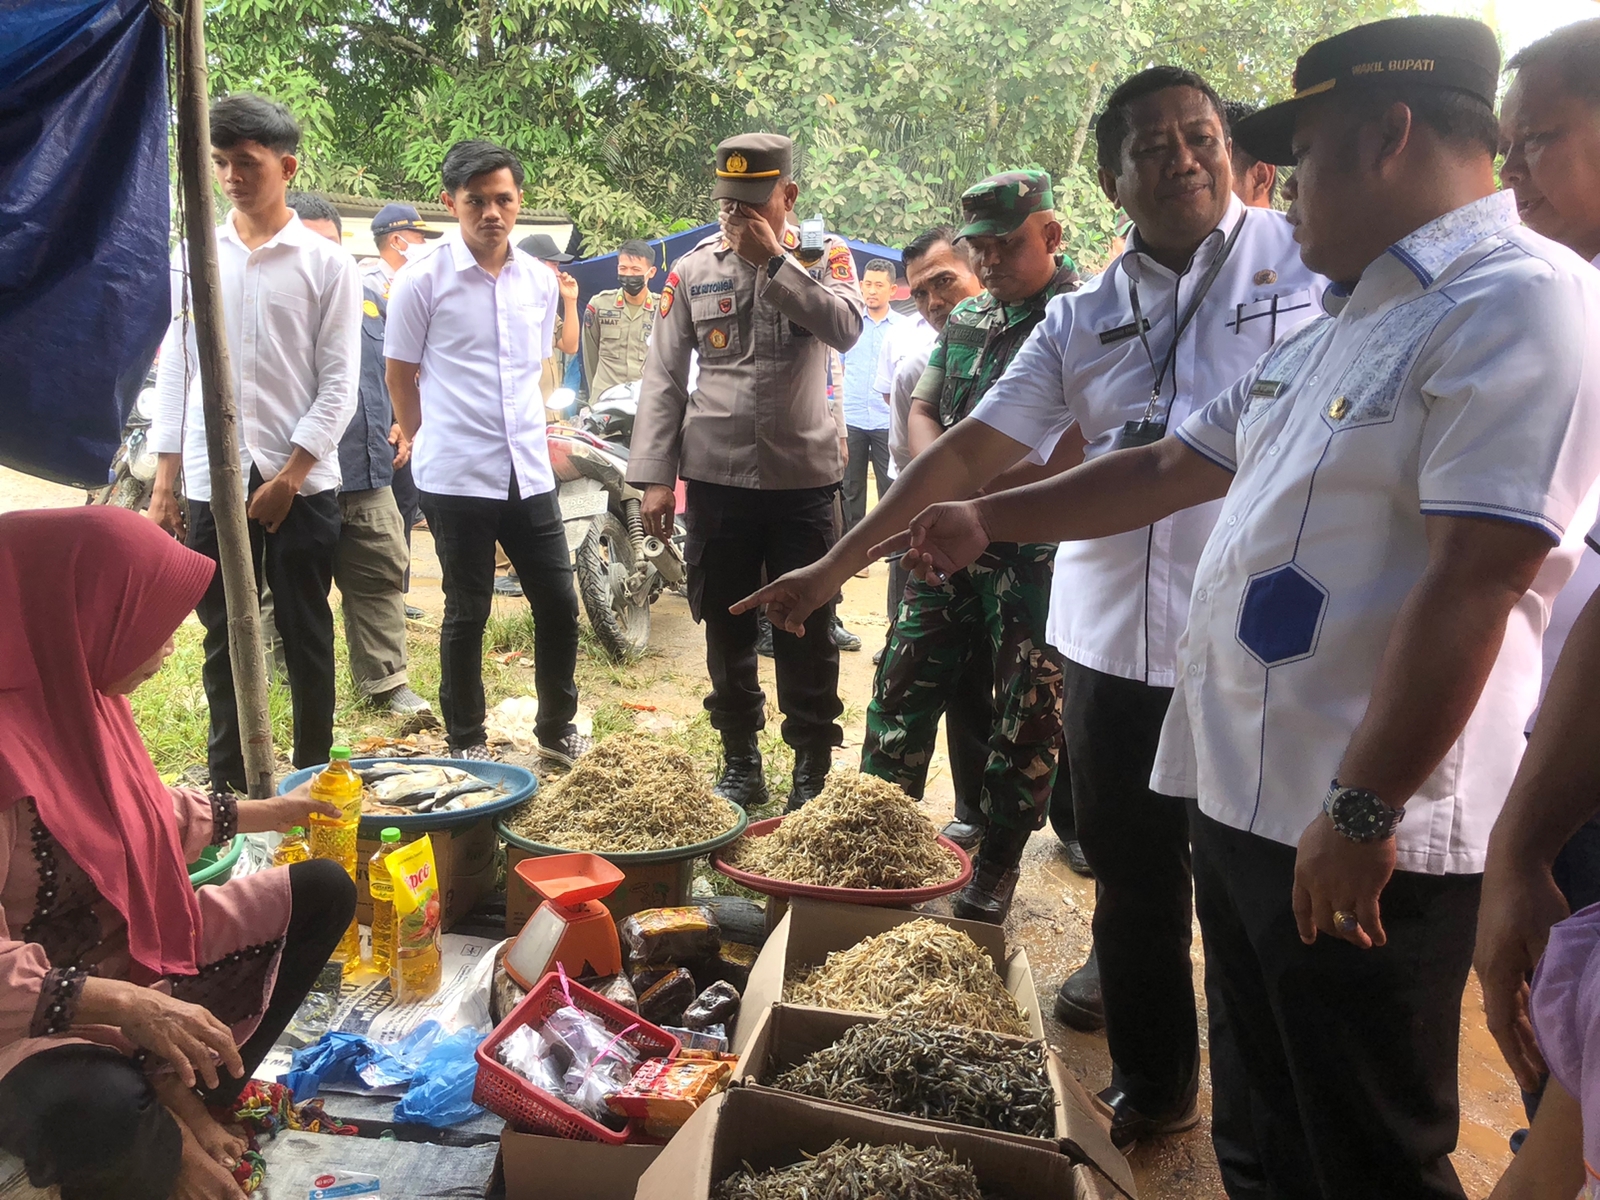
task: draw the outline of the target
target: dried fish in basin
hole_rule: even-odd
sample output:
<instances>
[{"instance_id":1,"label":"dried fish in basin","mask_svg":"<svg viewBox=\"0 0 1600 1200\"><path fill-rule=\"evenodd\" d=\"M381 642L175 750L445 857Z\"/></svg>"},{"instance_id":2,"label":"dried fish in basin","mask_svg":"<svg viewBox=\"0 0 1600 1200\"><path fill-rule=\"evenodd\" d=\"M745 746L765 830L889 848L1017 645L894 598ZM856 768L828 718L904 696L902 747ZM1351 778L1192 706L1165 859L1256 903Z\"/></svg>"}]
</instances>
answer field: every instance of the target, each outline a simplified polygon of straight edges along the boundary
<instances>
[{"instance_id":1,"label":"dried fish in basin","mask_svg":"<svg viewBox=\"0 0 1600 1200\"><path fill-rule=\"evenodd\" d=\"M842 1139L813 1157L807 1156L803 1161L756 1174L748 1164L712 1189L712 1200L983 1200L974 1171L951 1153L932 1147L921 1150L904 1144L876 1146L853 1145Z\"/></svg>"},{"instance_id":2,"label":"dried fish in basin","mask_svg":"<svg viewBox=\"0 0 1600 1200\"><path fill-rule=\"evenodd\" d=\"M773 1087L813 1097L889 1112L1044 1138L1055 1135L1054 1096L1047 1071L1044 1042L1019 1043L990 1032L945 1026L935 1027L900 1017L850 1027L838 1040L769 1081Z\"/></svg>"},{"instance_id":3,"label":"dried fish in basin","mask_svg":"<svg viewBox=\"0 0 1600 1200\"><path fill-rule=\"evenodd\" d=\"M690 755L679 748L641 734L620 734L606 739L581 758L568 774L543 788L509 817L507 824L515 833L536 843L577 851L620 853L670 849L706 841L730 830L739 821L736 807L712 793L709 781Z\"/></svg>"},{"instance_id":4,"label":"dried fish in basin","mask_svg":"<svg viewBox=\"0 0 1600 1200\"><path fill-rule=\"evenodd\" d=\"M830 953L822 966L786 984L784 995L787 1002L888 1015L902 1015L930 1024L962 1026L1024 1037L1031 1036L1025 1014L1006 988L991 959L968 935L938 922L923 917L868 938L847 949Z\"/></svg>"},{"instance_id":5,"label":"dried fish in basin","mask_svg":"<svg viewBox=\"0 0 1600 1200\"><path fill-rule=\"evenodd\" d=\"M840 768L829 775L823 791L803 808L783 820L776 830L762 837L743 836L725 855L730 866L769 878L805 884L854 889L912 889L950 881L960 873L959 861L939 843L937 830L907 793L889 781Z\"/></svg>"}]
</instances>

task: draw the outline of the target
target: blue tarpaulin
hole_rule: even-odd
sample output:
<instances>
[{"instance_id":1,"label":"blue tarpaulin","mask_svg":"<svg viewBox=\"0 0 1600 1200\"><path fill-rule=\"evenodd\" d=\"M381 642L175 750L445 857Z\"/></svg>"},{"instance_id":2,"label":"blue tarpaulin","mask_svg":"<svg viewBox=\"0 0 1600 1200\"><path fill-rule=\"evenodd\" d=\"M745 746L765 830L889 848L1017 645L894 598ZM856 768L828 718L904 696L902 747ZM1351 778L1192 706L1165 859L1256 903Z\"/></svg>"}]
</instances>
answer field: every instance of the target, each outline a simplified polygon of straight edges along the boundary
<instances>
[{"instance_id":1,"label":"blue tarpaulin","mask_svg":"<svg viewBox=\"0 0 1600 1200\"><path fill-rule=\"evenodd\" d=\"M148 0L30 0L0 3L0 463L64 483L102 485L121 437L122 426L169 320L168 247L169 223L168 130L163 30Z\"/></svg>"}]
</instances>

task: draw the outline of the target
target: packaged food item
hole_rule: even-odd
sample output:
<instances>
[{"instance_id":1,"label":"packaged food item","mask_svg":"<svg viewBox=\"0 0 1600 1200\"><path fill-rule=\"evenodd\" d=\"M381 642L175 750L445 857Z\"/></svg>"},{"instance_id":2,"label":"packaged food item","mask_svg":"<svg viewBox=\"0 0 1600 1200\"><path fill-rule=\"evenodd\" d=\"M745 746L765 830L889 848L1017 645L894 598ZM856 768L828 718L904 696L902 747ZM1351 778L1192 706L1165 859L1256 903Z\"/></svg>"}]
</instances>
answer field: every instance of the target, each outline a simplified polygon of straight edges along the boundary
<instances>
[{"instance_id":1,"label":"packaged food item","mask_svg":"<svg viewBox=\"0 0 1600 1200\"><path fill-rule=\"evenodd\" d=\"M639 1003L637 994L627 975L619 974L591 980L582 980L583 985L610 1001L635 1013L639 1013Z\"/></svg>"},{"instance_id":2,"label":"packaged food item","mask_svg":"<svg viewBox=\"0 0 1600 1200\"><path fill-rule=\"evenodd\" d=\"M357 871L357 841L363 791L362 781L350 765L351 751L347 746L335 746L330 749L328 766L311 779L310 790L312 798L328 802L340 808L340 816L336 818L314 814L310 818L310 846L313 857L336 860L354 882ZM353 917L332 958L342 963L347 975L361 966L359 923Z\"/></svg>"},{"instance_id":3,"label":"packaged food item","mask_svg":"<svg viewBox=\"0 0 1600 1200\"><path fill-rule=\"evenodd\" d=\"M641 910L618 923L618 933L630 973L636 973L647 967L666 963L691 964L715 957L721 944L721 931L715 915L703 905Z\"/></svg>"},{"instance_id":4,"label":"packaged food item","mask_svg":"<svg viewBox=\"0 0 1600 1200\"><path fill-rule=\"evenodd\" d=\"M274 852L272 862L273 867L287 866L306 861L312 857L311 849L304 827L294 826L284 837Z\"/></svg>"},{"instance_id":5,"label":"packaged food item","mask_svg":"<svg viewBox=\"0 0 1600 1200\"><path fill-rule=\"evenodd\" d=\"M694 980L689 971L679 967L639 996L639 1013L645 1020L657 1025L669 1024L683 1025L682 1015L696 996Z\"/></svg>"},{"instance_id":6,"label":"packaged food item","mask_svg":"<svg viewBox=\"0 0 1600 1200\"><path fill-rule=\"evenodd\" d=\"M372 904L371 939L372 969L383 974L391 973L394 955L395 927L394 889L385 860L400 846L402 834L398 828L388 827L380 832L380 847L369 860L369 892Z\"/></svg>"},{"instance_id":7,"label":"packaged food item","mask_svg":"<svg viewBox=\"0 0 1600 1200\"><path fill-rule=\"evenodd\" d=\"M631 983L636 995L642 995L657 983L679 969L679 965L675 963L668 963L659 966L647 968L641 971L631 973Z\"/></svg>"},{"instance_id":8,"label":"packaged food item","mask_svg":"<svg viewBox=\"0 0 1600 1200\"><path fill-rule=\"evenodd\" d=\"M407 1003L430 997L440 985L441 961L439 944L441 903L438 891L435 862L430 836L424 835L416 841L393 850L385 859L392 883L395 914L395 950L391 973L391 989L398 1003Z\"/></svg>"},{"instance_id":9,"label":"packaged food item","mask_svg":"<svg viewBox=\"0 0 1600 1200\"><path fill-rule=\"evenodd\" d=\"M637 1069L628 1085L608 1099L609 1108L617 1115L642 1121L648 1136L670 1138L689 1118L700 1105L725 1087L732 1072L732 1063L720 1058L692 1059L649 1059Z\"/></svg>"},{"instance_id":10,"label":"packaged food item","mask_svg":"<svg viewBox=\"0 0 1600 1200\"><path fill-rule=\"evenodd\" d=\"M343 1171L324 1171L313 1178L307 1200L342 1200L347 1197L361 1196L369 1200L381 1200L380 1194L381 1190L379 1177L374 1175Z\"/></svg>"},{"instance_id":11,"label":"packaged food item","mask_svg":"<svg viewBox=\"0 0 1600 1200\"><path fill-rule=\"evenodd\" d=\"M679 1058L708 1054L717 1055L727 1055L730 1048L729 1041L725 1027L717 1025L702 1031L691 1030L683 1027L663 1026L664 1031L678 1038L681 1044Z\"/></svg>"},{"instance_id":12,"label":"packaged food item","mask_svg":"<svg viewBox=\"0 0 1600 1200\"><path fill-rule=\"evenodd\" d=\"M694 1030L704 1030L714 1025L731 1026L738 1016L741 1000L740 992L727 982L717 982L704 990L684 1011L681 1023L684 1027Z\"/></svg>"},{"instance_id":13,"label":"packaged food item","mask_svg":"<svg viewBox=\"0 0 1600 1200\"><path fill-rule=\"evenodd\" d=\"M759 953L758 947L724 940L715 958L709 960L693 969L697 984L703 989L718 981L728 982L741 993L748 983L749 976Z\"/></svg>"}]
</instances>

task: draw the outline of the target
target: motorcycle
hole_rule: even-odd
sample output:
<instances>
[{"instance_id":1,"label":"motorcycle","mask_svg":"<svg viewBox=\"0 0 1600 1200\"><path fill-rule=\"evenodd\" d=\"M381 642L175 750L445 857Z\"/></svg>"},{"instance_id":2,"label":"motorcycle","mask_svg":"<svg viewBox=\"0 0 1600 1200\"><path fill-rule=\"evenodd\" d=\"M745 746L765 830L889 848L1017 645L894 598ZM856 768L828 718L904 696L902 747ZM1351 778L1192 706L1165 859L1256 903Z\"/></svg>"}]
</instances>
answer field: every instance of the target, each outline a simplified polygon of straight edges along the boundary
<instances>
[{"instance_id":1,"label":"motorcycle","mask_svg":"<svg viewBox=\"0 0 1600 1200\"><path fill-rule=\"evenodd\" d=\"M107 485L89 494L88 503L123 507L139 513L149 506L157 465L157 455L148 448L148 437L155 406L155 389L152 377L141 390L124 426L124 437L109 467Z\"/></svg>"},{"instance_id":2,"label":"motorcycle","mask_svg":"<svg viewBox=\"0 0 1600 1200\"><path fill-rule=\"evenodd\" d=\"M580 595L591 626L604 651L617 662L638 658L649 645L650 607L663 591L683 588L685 579L681 523L669 541L645 535L641 513L642 493L626 482L627 447L600 438L585 429L557 424L547 431L547 443L569 550L572 555ZM572 398L563 389L552 396L549 407L558 411L571 410ZM678 511L682 511L682 486L679 482Z\"/></svg>"},{"instance_id":3,"label":"motorcycle","mask_svg":"<svg viewBox=\"0 0 1600 1200\"><path fill-rule=\"evenodd\" d=\"M637 381L609 388L578 414L579 427L598 438L624 447L631 446L631 438L637 414L640 385Z\"/></svg>"}]
</instances>

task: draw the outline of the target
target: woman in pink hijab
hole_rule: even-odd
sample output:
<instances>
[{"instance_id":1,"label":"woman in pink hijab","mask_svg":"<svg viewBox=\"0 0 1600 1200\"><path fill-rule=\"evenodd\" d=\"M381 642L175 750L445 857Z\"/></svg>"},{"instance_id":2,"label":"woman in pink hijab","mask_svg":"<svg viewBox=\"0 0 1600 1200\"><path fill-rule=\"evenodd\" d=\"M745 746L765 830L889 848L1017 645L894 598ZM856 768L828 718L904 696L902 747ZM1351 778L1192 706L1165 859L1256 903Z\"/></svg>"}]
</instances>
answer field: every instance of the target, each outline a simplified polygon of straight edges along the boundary
<instances>
[{"instance_id":1,"label":"woman in pink hijab","mask_svg":"<svg viewBox=\"0 0 1600 1200\"><path fill-rule=\"evenodd\" d=\"M113 508L82 508L0 514L0 1147L23 1158L34 1186L58 1185L62 1199L232 1200L242 1195L230 1172L245 1143L206 1114L206 1105L229 1105L303 1000L354 914L354 886L336 863L318 860L247 876L218 887L191 888L185 866L210 845L226 845L236 833L284 830L327 808L303 793L255 802L163 785L136 729L126 696L156 673L173 648L172 635L205 591L215 566L131 512Z\"/></svg>"}]
</instances>

